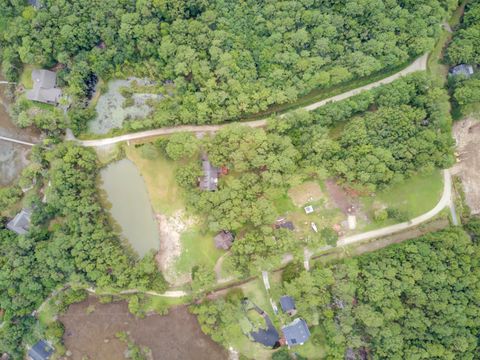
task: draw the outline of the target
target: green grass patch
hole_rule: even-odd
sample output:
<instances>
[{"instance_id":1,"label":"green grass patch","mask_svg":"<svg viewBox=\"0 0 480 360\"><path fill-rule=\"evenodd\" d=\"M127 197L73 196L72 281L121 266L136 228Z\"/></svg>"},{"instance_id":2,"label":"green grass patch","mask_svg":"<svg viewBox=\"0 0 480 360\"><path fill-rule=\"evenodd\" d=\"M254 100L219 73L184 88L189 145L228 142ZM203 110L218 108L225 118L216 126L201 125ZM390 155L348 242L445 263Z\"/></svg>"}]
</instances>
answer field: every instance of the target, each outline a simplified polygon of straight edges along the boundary
<instances>
[{"instance_id":1,"label":"green grass patch","mask_svg":"<svg viewBox=\"0 0 480 360\"><path fill-rule=\"evenodd\" d=\"M55 318L58 313L58 306L55 305L53 299L50 299L49 301L45 303L41 310L38 314L38 319L40 323L44 326L46 326L54 322Z\"/></svg>"},{"instance_id":2,"label":"green grass patch","mask_svg":"<svg viewBox=\"0 0 480 360\"><path fill-rule=\"evenodd\" d=\"M142 306L143 310L147 313L153 311L159 314L165 314L169 308L176 306L185 304L189 302L191 298L187 297L173 298L147 295L147 297L144 302Z\"/></svg>"},{"instance_id":3,"label":"green grass patch","mask_svg":"<svg viewBox=\"0 0 480 360\"><path fill-rule=\"evenodd\" d=\"M428 59L427 68L430 73L434 75L434 79L436 79L439 81L439 85L444 85L446 81L448 74L449 66L443 63L444 51L446 47L452 38L452 34L443 29L433 50L429 55Z\"/></svg>"},{"instance_id":4,"label":"green grass patch","mask_svg":"<svg viewBox=\"0 0 480 360\"><path fill-rule=\"evenodd\" d=\"M125 147L126 154L129 159L134 162L141 173L146 184L152 206L155 212L167 215L171 215L177 211L185 208L181 191L176 182L175 177L175 171L178 165L167 159L158 152L158 156L153 159L147 159L142 156L140 147L136 148L132 145Z\"/></svg>"},{"instance_id":5,"label":"green grass patch","mask_svg":"<svg viewBox=\"0 0 480 360\"><path fill-rule=\"evenodd\" d=\"M203 265L210 269L213 269L218 258L224 254L224 252L216 248L213 241L214 233L208 232L203 235L199 226L186 231L181 234L182 252L176 263L176 270L182 273L190 273L193 267L197 265Z\"/></svg>"},{"instance_id":6,"label":"green grass patch","mask_svg":"<svg viewBox=\"0 0 480 360\"><path fill-rule=\"evenodd\" d=\"M325 359L326 351L325 349L326 345L326 341L324 337L323 330L319 325L314 327L310 328L311 336L307 342L303 346L298 346L292 349L292 352L294 352L309 360Z\"/></svg>"},{"instance_id":7,"label":"green grass patch","mask_svg":"<svg viewBox=\"0 0 480 360\"><path fill-rule=\"evenodd\" d=\"M21 84L27 89L32 89L33 87L32 74L34 67L33 65L25 65L22 72L20 76L20 84Z\"/></svg>"},{"instance_id":8,"label":"green grass patch","mask_svg":"<svg viewBox=\"0 0 480 360\"><path fill-rule=\"evenodd\" d=\"M443 179L440 170L435 170L429 173L420 173L398 184L395 184L383 190L376 193L374 197L370 196L363 197L360 199L363 210L371 220L376 209L380 209L385 207L397 209L408 214L409 218L414 218L432 209L438 202L443 191ZM360 220L358 230L366 231L390 225L399 222L392 219L388 219L384 221L373 221L368 224L363 224Z\"/></svg>"}]
</instances>

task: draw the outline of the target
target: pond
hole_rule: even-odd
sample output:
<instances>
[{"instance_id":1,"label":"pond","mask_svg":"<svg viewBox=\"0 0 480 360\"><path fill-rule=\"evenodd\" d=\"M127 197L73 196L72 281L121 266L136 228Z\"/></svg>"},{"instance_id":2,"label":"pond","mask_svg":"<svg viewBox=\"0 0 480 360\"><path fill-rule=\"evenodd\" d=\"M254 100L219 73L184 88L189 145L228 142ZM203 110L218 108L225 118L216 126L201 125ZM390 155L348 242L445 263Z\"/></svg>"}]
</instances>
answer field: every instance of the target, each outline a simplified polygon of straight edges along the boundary
<instances>
[{"instance_id":1,"label":"pond","mask_svg":"<svg viewBox=\"0 0 480 360\"><path fill-rule=\"evenodd\" d=\"M111 205L110 214L121 229L121 235L132 247L140 256L144 256L151 249L158 250L160 246L159 233L147 192L146 186L140 173L134 164L129 159L124 159L109 165L101 171L102 188L104 189Z\"/></svg>"},{"instance_id":2,"label":"pond","mask_svg":"<svg viewBox=\"0 0 480 360\"><path fill-rule=\"evenodd\" d=\"M150 83L146 80L134 78L127 80L113 80L108 83L108 91L99 97L96 107L97 114L96 118L89 123L89 132L96 134L105 134L113 129L122 127L123 122L129 119L137 119L144 118L149 115L152 109L147 103L147 100L157 100L161 99L161 95L155 94L132 94L132 103L128 106L123 105L126 99L121 93L121 89L125 87L130 87L134 81L139 85L147 85Z\"/></svg>"}]
</instances>

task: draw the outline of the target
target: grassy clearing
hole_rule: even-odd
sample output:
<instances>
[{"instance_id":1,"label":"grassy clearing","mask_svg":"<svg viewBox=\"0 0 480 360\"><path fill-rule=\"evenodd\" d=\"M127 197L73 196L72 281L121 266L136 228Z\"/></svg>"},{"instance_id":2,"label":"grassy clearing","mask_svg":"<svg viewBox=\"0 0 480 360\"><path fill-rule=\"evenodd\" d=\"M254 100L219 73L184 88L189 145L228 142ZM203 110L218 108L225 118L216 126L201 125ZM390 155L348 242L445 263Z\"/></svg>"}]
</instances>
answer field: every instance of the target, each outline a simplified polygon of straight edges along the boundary
<instances>
[{"instance_id":1,"label":"grassy clearing","mask_svg":"<svg viewBox=\"0 0 480 360\"><path fill-rule=\"evenodd\" d=\"M374 211L377 209L389 207L394 208L407 213L410 219L422 214L430 210L436 205L440 198L443 190L443 179L439 170L435 170L429 173L418 174L401 183L393 185L375 194L375 197L364 197L360 199L362 207L369 219L373 219ZM366 231L394 224L398 221L390 219L379 222L374 221L367 224L359 218L359 226L357 230Z\"/></svg>"},{"instance_id":2,"label":"grassy clearing","mask_svg":"<svg viewBox=\"0 0 480 360\"><path fill-rule=\"evenodd\" d=\"M34 66L32 65L25 65L22 72L20 76L19 82L27 89L32 89L33 87L32 75L32 71L34 68Z\"/></svg>"},{"instance_id":3,"label":"grassy clearing","mask_svg":"<svg viewBox=\"0 0 480 360\"><path fill-rule=\"evenodd\" d=\"M326 341L324 337L324 331L320 326L316 326L310 329L311 335L310 339L303 345L295 347L292 351L310 360L324 359L326 354L325 345L326 347Z\"/></svg>"},{"instance_id":4,"label":"grassy clearing","mask_svg":"<svg viewBox=\"0 0 480 360\"><path fill-rule=\"evenodd\" d=\"M273 351L257 343L250 340L246 335L241 332L240 326L234 326L236 327L231 327L232 331L230 338L230 345L243 355L249 359L264 360L270 360ZM247 298L269 314L270 317L276 326L275 319L265 288L261 279L257 279L241 286L242 291Z\"/></svg>"},{"instance_id":5,"label":"grassy clearing","mask_svg":"<svg viewBox=\"0 0 480 360\"><path fill-rule=\"evenodd\" d=\"M177 211L185 208L181 191L178 186L175 179L175 172L177 165L173 162L168 160L159 153L155 159L147 159L142 156L140 148L136 148L133 145L125 147L127 157L134 162L144 178L152 205L155 212L167 215L172 215Z\"/></svg>"},{"instance_id":6,"label":"grassy clearing","mask_svg":"<svg viewBox=\"0 0 480 360\"><path fill-rule=\"evenodd\" d=\"M193 267L197 265L203 265L212 270L218 258L224 254L224 252L216 248L213 240L214 234L209 232L202 234L200 227L196 227L186 231L181 235L181 239L183 251L176 263L176 270L182 273L190 272Z\"/></svg>"},{"instance_id":7,"label":"grassy clearing","mask_svg":"<svg viewBox=\"0 0 480 360\"><path fill-rule=\"evenodd\" d=\"M311 227L311 222L315 223L319 231L325 227L329 227L344 220L344 215L340 210L331 204L330 200L322 188L321 184L311 181L307 181L290 189L288 193L294 208L284 213L287 219L293 222L296 228L297 236L303 240L315 234ZM312 205L314 209L314 213L305 214L304 206Z\"/></svg>"},{"instance_id":8,"label":"grassy clearing","mask_svg":"<svg viewBox=\"0 0 480 360\"><path fill-rule=\"evenodd\" d=\"M434 75L433 78L439 80L439 85L443 86L446 82L448 74L449 67L443 61L444 51L446 47L452 38L452 34L451 34L445 30L442 30L441 34L434 48L430 54L428 60L427 68L430 73Z\"/></svg>"},{"instance_id":9,"label":"grassy clearing","mask_svg":"<svg viewBox=\"0 0 480 360\"><path fill-rule=\"evenodd\" d=\"M190 297L173 298L154 296L148 296L148 294L142 304L142 310L148 313L153 311L159 314L163 314L168 311L169 308L180 305L186 304L190 301Z\"/></svg>"}]
</instances>

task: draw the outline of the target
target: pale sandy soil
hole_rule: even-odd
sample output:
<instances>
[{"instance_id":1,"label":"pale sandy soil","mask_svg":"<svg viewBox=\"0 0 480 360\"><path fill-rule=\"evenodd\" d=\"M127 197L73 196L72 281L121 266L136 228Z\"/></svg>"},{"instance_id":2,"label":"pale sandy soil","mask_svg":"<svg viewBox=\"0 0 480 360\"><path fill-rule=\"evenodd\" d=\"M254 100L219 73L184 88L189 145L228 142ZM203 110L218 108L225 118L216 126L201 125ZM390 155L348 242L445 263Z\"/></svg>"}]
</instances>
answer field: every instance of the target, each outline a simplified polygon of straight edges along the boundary
<instances>
[{"instance_id":1,"label":"pale sandy soil","mask_svg":"<svg viewBox=\"0 0 480 360\"><path fill-rule=\"evenodd\" d=\"M467 204L470 208L472 214L480 214L480 121L473 118L467 118L463 120L456 122L453 127L453 131L457 146L456 150L457 162L452 170L453 174L460 176L464 188Z\"/></svg>"},{"instance_id":2,"label":"pale sandy soil","mask_svg":"<svg viewBox=\"0 0 480 360\"><path fill-rule=\"evenodd\" d=\"M158 225L160 236L160 249L156 256L157 263L165 278L169 283L175 286L182 285L192 280L190 274L179 274L175 269L175 262L182 253L181 233L196 222L192 219L186 218L182 211L178 211L172 216L168 216L158 213L155 215Z\"/></svg>"}]
</instances>

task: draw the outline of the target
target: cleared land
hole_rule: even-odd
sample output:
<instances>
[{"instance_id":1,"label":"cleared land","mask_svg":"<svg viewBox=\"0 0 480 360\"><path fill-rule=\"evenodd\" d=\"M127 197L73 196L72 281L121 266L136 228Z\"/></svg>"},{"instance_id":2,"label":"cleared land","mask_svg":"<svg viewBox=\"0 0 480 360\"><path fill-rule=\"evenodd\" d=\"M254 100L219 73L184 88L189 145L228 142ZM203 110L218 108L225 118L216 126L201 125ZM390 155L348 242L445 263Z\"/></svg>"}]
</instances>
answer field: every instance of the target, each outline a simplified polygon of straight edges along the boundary
<instances>
[{"instance_id":1,"label":"cleared land","mask_svg":"<svg viewBox=\"0 0 480 360\"><path fill-rule=\"evenodd\" d=\"M129 313L126 302L116 302L108 304L100 304L95 298L91 297L85 301L72 305L66 314L61 316L60 320L65 326L64 342L67 348L73 354L69 359L76 360L91 359L114 360L124 359L125 344L115 337L116 332L128 331L131 338L137 345L147 347L152 351L153 359L178 360L190 359L207 360L227 359L227 352L201 332L195 316L191 315L184 306L172 308L167 316L152 315L142 319L137 318ZM87 307L95 310L87 315Z\"/></svg>"},{"instance_id":2,"label":"cleared land","mask_svg":"<svg viewBox=\"0 0 480 360\"><path fill-rule=\"evenodd\" d=\"M452 172L461 177L467 204L470 208L472 214L480 214L480 154L479 150L480 138L480 121L473 118L468 118L454 123L453 130L454 136L457 142L457 163L454 167Z\"/></svg>"}]
</instances>

